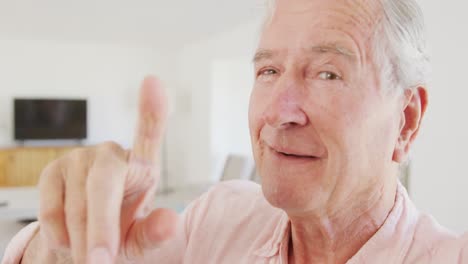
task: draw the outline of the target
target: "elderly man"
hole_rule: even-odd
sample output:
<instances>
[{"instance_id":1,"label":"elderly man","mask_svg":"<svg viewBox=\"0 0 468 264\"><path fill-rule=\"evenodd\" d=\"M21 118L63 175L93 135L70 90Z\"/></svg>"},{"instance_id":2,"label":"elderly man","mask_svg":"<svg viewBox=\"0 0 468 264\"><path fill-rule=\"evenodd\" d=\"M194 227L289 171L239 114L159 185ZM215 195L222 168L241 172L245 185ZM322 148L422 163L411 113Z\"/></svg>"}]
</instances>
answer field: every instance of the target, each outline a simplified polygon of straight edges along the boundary
<instances>
[{"instance_id":1,"label":"elderly man","mask_svg":"<svg viewBox=\"0 0 468 264\"><path fill-rule=\"evenodd\" d=\"M422 12L413 0L277 0L265 25L254 61L256 78L251 97L249 120L253 150L259 174L262 178L262 189L252 183L230 182L217 185L190 205L178 219L176 213L163 209L148 211L156 182L158 167L156 161L165 119L166 107L163 92L156 78L148 77L142 84L140 116L134 148L127 152L114 143L78 150L48 166L40 180L41 200L39 222L28 227L15 237L6 252L5 263L110 263L468 263L468 237L457 237L438 225L431 217L418 212L397 180L398 171L416 137L427 105L426 78L427 58L424 52Z\"/></svg>"}]
</instances>

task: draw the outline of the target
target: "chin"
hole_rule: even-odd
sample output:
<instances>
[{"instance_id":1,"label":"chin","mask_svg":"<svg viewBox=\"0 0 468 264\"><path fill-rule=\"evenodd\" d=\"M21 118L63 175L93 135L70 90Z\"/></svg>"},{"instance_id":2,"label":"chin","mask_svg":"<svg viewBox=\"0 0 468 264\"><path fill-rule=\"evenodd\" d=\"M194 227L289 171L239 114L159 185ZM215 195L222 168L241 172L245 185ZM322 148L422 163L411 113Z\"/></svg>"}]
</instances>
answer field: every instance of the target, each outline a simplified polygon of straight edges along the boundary
<instances>
[{"instance_id":1,"label":"chin","mask_svg":"<svg viewBox=\"0 0 468 264\"><path fill-rule=\"evenodd\" d=\"M266 199L272 206L283 210L288 213L303 212L318 209L324 203L326 194L323 192L323 188L319 184L315 184L311 181L305 184L283 177L268 177L274 175L264 175L267 177L262 177L262 190Z\"/></svg>"}]
</instances>

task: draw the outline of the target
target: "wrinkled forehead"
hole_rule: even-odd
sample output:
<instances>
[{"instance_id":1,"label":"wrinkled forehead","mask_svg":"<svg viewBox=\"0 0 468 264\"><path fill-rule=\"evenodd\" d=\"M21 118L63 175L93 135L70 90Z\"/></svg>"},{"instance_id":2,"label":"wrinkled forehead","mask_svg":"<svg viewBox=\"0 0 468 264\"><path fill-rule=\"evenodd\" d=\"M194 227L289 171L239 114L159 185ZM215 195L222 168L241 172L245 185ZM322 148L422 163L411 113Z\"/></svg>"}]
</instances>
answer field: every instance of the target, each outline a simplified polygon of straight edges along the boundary
<instances>
[{"instance_id":1,"label":"wrinkled forehead","mask_svg":"<svg viewBox=\"0 0 468 264\"><path fill-rule=\"evenodd\" d=\"M275 19L279 15L283 15L287 14L292 15L300 15L306 13L311 13L327 15L328 14L339 13L348 17L351 21L369 25L374 25L376 20L378 20L382 13L381 10L382 7L381 0L276 0L276 6L274 16Z\"/></svg>"},{"instance_id":2,"label":"wrinkled forehead","mask_svg":"<svg viewBox=\"0 0 468 264\"><path fill-rule=\"evenodd\" d=\"M272 16L265 26L264 33L272 28L275 29L282 26L291 30L306 30L311 31L316 26L347 31L353 31L365 38L374 32L376 24L381 20L382 14L382 5L380 0L276 0L276 5Z\"/></svg>"}]
</instances>

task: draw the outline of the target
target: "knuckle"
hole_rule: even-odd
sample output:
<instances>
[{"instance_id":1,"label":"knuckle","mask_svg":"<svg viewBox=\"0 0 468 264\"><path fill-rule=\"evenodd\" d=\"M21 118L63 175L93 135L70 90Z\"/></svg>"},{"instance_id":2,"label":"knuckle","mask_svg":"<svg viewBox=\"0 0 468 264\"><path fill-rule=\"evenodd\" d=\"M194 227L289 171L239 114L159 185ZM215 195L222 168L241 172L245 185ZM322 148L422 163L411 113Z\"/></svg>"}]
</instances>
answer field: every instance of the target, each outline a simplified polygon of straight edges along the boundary
<instances>
[{"instance_id":1,"label":"knuckle","mask_svg":"<svg viewBox=\"0 0 468 264\"><path fill-rule=\"evenodd\" d=\"M101 154L96 156L96 158L94 162L94 165L92 169L97 170L95 169L103 170L101 169L108 170L112 170L120 167L121 161L117 156L113 155L106 155L105 153L101 153Z\"/></svg>"},{"instance_id":2,"label":"knuckle","mask_svg":"<svg viewBox=\"0 0 468 264\"><path fill-rule=\"evenodd\" d=\"M99 145L98 144L98 149L103 152L110 153L119 153L123 151L123 148L117 143L112 141L109 141L102 143Z\"/></svg>"},{"instance_id":3,"label":"knuckle","mask_svg":"<svg viewBox=\"0 0 468 264\"><path fill-rule=\"evenodd\" d=\"M61 249L66 249L70 247L67 234L63 231L61 232L57 230L53 230L51 229L51 230L46 232L42 232L45 239L49 248L54 250ZM48 227L42 226L42 230L47 229L49 229Z\"/></svg>"},{"instance_id":4,"label":"knuckle","mask_svg":"<svg viewBox=\"0 0 468 264\"><path fill-rule=\"evenodd\" d=\"M107 146L100 147L94 159L94 168L107 169L105 170L121 169L126 166L126 151L118 145L105 145ZM108 143L111 144L116 144L114 143Z\"/></svg>"},{"instance_id":5,"label":"knuckle","mask_svg":"<svg viewBox=\"0 0 468 264\"><path fill-rule=\"evenodd\" d=\"M80 161L89 157L91 153L89 152L91 152L89 148L78 148L73 150L68 154L67 158L73 162Z\"/></svg>"},{"instance_id":6,"label":"knuckle","mask_svg":"<svg viewBox=\"0 0 468 264\"><path fill-rule=\"evenodd\" d=\"M72 206L74 207L69 207L65 209L66 211L66 221L68 224L70 229L71 228L75 228L80 226L84 226L87 220L87 214L85 206Z\"/></svg>"},{"instance_id":7,"label":"knuckle","mask_svg":"<svg viewBox=\"0 0 468 264\"><path fill-rule=\"evenodd\" d=\"M56 159L58 160L55 160L46 165L44 169L42 171L39 178L39 185L43 182L50 180L50 178L57 174L61 169L60 163L60 159Z\"/></svg>"},{"instance_id":8,"label":"knuckle","mask_svg":"<svg viewBox=\"0 0 468 264\"><path fill-rule=\"evenodd\" d=\"M126 160L126 150L122 148L119 144L111 141L108 141L97 146L95 161L96 162L107 162L111 161L115 162L117 160Z\"/></svg>"},{"instance_id":9,"label":"knuckle","mask_svg":"<svg viewBox=\"0 0 468 264\"><path fill-rule=\"evenodd\" d=\"M39 213L39 218L40 222L48 223L49 222L55 222L59 220L59 219L63 219L64 215L63 213L63 209L61 208L53 207L55 208L49 207L51 208L41 208L40 212Z\"/></svg>"},{"instance_id":10,"label":"knuckle","mask_svg":"<svg viewBox=\"0 0 468 264\"><path fill-rule=\"evenodd\" d=\"M58 228L58 226L51 223L46 222L48 223L41 222L40 229L41 234L44 239L46 240L47 246L51 249L55 250L60 249L65 249L70 247L67 232L66 230Z\"/></svg>"},{"instance_id":11,"label":"knuckle","mask_svg":"<svg viewBox=\"0 0 468 264\"><path fill-rule=\"evenodd\" d=\"M66 235L64 234L60 234L59 236L58 234L55 240L55 244L56 248L61 249L65 248L69 248L69 246L70 246Z\"/></svg>"}]
</instances>

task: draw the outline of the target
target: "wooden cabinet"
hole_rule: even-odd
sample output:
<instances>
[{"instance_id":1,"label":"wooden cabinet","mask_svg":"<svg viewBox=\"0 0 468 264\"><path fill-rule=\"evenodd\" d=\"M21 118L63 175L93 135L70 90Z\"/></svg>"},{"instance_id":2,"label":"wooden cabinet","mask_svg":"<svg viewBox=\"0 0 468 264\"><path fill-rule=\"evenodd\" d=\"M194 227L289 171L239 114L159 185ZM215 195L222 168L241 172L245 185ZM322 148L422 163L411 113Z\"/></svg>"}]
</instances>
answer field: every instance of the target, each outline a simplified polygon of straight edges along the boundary
<instances>
[{"instance_id":1,"label":"wooden cabinet","mask_svg":"<svg viewBox=\"0 0 468 264\"><path fill-rule=\"evenodd\" d=\"M38 148L30 147L21 147L23 148L0 149L0 187L10 187L33 186L37 185L41 173L47 164L73 149L76 147L42 147Z\"/></svg>"}]
</instances>

